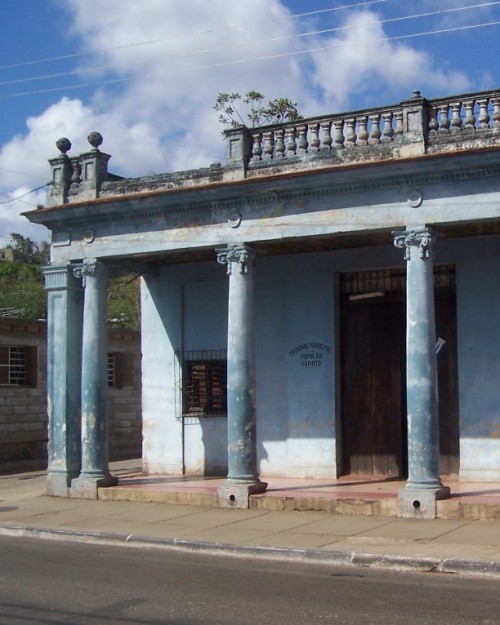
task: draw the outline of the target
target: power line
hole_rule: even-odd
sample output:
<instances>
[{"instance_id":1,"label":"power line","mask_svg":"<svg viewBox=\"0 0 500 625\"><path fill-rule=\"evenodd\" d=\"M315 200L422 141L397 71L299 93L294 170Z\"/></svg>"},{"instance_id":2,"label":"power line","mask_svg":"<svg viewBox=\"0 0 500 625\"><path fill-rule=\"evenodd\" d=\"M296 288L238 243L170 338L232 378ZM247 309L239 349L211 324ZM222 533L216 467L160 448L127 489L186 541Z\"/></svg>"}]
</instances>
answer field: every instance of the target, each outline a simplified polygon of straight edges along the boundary
<instances>
[{"instance_id":1,"label":"power line","mask_svg":"<svg viewBox=\"0 0 500 625\"><path fill-rule=\"evenodd\" d=\"M64 55L50 57L13 64L0 66L0 70L12 69L32 65L56 61L78 58L124 49L172 41L177 41L181 39L192 39L193 34L174 37L156 39L89 51ZM309 17L314 15L371 5L384 3L389 0L367 0L367 1L325 9L290 15L284 17L241 24L221 29L209 29L195 34L199 36L210 34L215 34L266 24L292 19L296 19L304 17Z\"/></svg>"},{"instance_id":2,"label":"power line","mask_svg":"<svg viewBox=\"0 0 500 625\"><path fill-rule=\"evenodd\" d=\"M32 205L31 203L23 201L22 198L48 186L50 186L50 183L45 183L47 184L42 185L23 194L5 201L0 202L0 205L8 204L12 202L18 201L22 201L27 204ZM7 195L5 194L1 193L3 194L1 195Z\"/></svg>"},{"instance_id":3,"label":"power line","mask_svg":"<svg viewBox=\"0 0 500 625\"><path fill-rule=\"evenodd\" d=\"M168 72L151 73L93 82L83 83L61 87L56 87L33 91L8 94L0 94L0 99L29 96L108 85L128 82L139 79L163 77L167 75L181 71L195 71L240 65L253 62L259 62L301 55L316 52L380 43L397 40L401 40L426 36L456 32L498 25L500 21L495 21L477 24L408 34L363 41L346 43L339 45L331 45L258 57L248 58L205 65L188 68L177 69L173 68Z\"/></svg>"},{"instance_id":4,"label":"power line","mask_svg":"<svg viewBox=\"0 0 500 625\"><path fill-rule=\"evenodd\" d=\"M29 174L15 170L10 169L2 167L0 167L0 171L3 171L32 178L35 178L40 180L45 179L40 176Z\"/></svg>"},{"instance_id":5,"label":"power line","mask_svg":"<svg viewBox=\"0 0 500 625\"><path fill-rule=\"evenodd\" d=\"M280 41L295 39L332 33L355 29L361 26L379 25L384 24L436 16L445 14L486 7L500 4L500 0L493 2L485 2L478 4L411 15L388 18L381 20L375 20L371 22L365 22L361 25L349 25L276 37L209 49L204 49L176 55L172 55L163 60L169 60L187 58L194 56L223 51L236 48L258 45ZM58 73L49 75L18 79L0 82L0 86L4 86L71 76L92 72L118 68L123 65L118 64L104 65ZM151 59L144 59L126 63L140 64L150 62Z\"/></svg>"}]
</instances>

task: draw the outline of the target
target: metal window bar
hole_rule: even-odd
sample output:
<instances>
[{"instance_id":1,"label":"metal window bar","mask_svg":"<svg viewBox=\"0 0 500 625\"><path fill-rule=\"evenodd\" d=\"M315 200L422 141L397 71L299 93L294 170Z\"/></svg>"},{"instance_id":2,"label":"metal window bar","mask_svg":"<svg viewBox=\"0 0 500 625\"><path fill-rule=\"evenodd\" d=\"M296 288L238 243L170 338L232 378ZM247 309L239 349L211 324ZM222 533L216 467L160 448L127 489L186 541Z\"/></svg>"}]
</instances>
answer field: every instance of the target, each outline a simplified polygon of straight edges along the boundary
<instances>
[{"instance_id":1,"label":"metal window bar","mask_svg":"<svg viewBox=\"0 0 500 625\"><path fill-rule=\"evenodd\" d=\"M190 417L227 416L227 350L200 350L198 351L188 351L183 353L183 416Z\"/></svg>"},{"instance_id":2,"label":"metal window bar","mask_svg":"<svg viewBox=\"0 0 500 625\"><path fill-rule=\"evenodd\" d=\"M9 347L9 376L8 374L9 384L16 385L22 385L27 383L27 363L26 348L22 347Z\"/></svg>"},{"instance_id":3,"label":"metal window bar","mask_svg":"<svg viewBox=\"0 0 500 625\"><path fill-rule=\"evenodd\" d=\"M107 380L108 386L114 387L116 384L116 355L113 353L107 353Z\"/></svg>"}]
</instances>

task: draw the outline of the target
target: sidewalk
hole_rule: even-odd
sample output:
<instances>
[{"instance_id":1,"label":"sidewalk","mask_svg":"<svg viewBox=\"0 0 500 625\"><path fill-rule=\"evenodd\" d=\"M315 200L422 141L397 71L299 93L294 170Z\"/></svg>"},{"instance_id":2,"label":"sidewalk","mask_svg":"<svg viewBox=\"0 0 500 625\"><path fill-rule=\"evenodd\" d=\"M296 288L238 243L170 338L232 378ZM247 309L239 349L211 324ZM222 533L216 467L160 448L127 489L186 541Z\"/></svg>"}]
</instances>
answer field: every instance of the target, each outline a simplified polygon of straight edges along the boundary
<instances>
[{"instance_id":1,"label":"sidewalk","mask_svg":"<svg viewBox=\"0 0 500 625\"><path fill-rule=\"evenodd\" d=\"M370 514L335 514L320 510L297 511L256 508L246 510L214 508L208 505L193 505L131 501L85 500L45 497L45 473L39 472L0 476L0 535L23 536L161 548L178 548L251 557L283 558L346 565L366 566L418 571L435 571L473 575L500 576L500 521L453 519L413 520ZM136 460L112 463L112 473L128 483L140 469Z\"/></svg>"}]
</instances>

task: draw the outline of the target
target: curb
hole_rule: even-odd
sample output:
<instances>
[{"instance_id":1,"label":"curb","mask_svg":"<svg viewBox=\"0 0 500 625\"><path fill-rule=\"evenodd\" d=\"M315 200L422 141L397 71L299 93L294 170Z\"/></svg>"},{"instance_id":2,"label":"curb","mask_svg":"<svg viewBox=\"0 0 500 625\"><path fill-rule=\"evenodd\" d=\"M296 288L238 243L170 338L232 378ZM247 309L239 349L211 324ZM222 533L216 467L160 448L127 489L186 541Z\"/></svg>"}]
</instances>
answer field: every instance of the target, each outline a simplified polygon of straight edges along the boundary
<instances>
[{"instance_id":1,"label":"curb","mask_svg":"<svg viewBox=\"0 0 500 625\"><path fill-rule=\"evenodd\" d=\"M370 568L397 571L456 574L464 576L500 577L500 562L492 561L478 561L463 559L442 559L422 556L418 557L381 555L350 551L325 551L318 549L300 549L215 543L185 539L155 538L136 535L115 534L104 532L87 532L68 530L8 525L0 525L0 536L7 536L66 541L80 543L100 544L141 548L176 549L199 553L280 560L300 560L306 563Z\"/></svg>"}]
</instances>

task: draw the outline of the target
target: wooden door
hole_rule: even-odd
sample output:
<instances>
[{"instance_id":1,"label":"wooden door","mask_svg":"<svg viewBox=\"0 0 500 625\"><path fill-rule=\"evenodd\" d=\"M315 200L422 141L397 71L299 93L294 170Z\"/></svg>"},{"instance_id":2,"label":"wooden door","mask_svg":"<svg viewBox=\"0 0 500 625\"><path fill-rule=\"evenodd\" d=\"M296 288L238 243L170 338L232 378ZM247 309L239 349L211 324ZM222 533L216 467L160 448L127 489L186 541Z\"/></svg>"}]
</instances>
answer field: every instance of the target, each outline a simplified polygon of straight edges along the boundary
<instances>
[{"instance_id":1,"label":"wooden door","mask_svg":"<svg viewBox=\"0 0 500 625\"><path fill-rule=\"evenodd\" d=\"M343 460L343 472L347 474L404 477L407 473L406 370L406 343L405 274L401 269L347 274L342 283L341 335L341 393ZM454 268L441 266L435 268L435 297L436 335L446 342L437 357L440 443L440 471L442 475L458 474L459 465L459 428L456 312Z\"/></svg>"},{"instance_id":2,"label":"wooden door","mask_svg":"<svg viewBox=\"0 0 500 625\"><path fill-rule=\"evenodd\" d=\"M405 378L405 318L403 302L368 301L347 303L342 309L342 398L344 465L344 472L348 474L393 476L398 478L406 473L406 462Z\"/></svg>"},{"instance_id":3,"label":"wooden door","mask_svg":"<svg viewBox=\"0 0 500 625\"><path fill-rule=\"evenodd\" d=\"M438 396L439 416L440 458L440 475L458 475L459 469L459 420L458 387L457 342L456 311L456 301L453 293L447 293L441 294L437 293L435 300L436 336L444 340L445 344L437 356Z\"/></svg>"}]
</instances>

